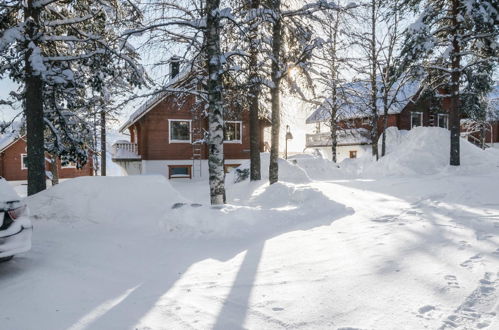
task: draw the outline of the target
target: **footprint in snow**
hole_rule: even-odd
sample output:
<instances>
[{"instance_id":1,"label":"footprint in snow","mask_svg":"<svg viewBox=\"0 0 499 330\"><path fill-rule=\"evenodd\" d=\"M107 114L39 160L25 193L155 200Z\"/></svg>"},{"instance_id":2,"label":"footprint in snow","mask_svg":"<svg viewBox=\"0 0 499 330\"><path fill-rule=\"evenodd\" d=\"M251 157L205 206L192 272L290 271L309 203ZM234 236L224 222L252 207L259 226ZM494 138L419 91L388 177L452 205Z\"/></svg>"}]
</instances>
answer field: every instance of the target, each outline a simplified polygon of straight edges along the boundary
<instances>
[{"instance_id":1,"label":"footprint in snow","mask_svg":"<svg viewBox=\"0 0 499 330\"><path fill-rule=\"evenodd\" d=\"M372 219L371 220L371 221L376 222L384 223L389 222L393 222L397 219L397 215L385 215L387 216L382 216L378 218Z\"/></svg>"},{"instance_id":2,"label":"footprint in snow","mask_svg":"<svg viewBox=\"0 0 499 330\"><path fill-rule=\"evenodd\" d=\"M421 314L425 314L430 311L435 310L435 306L429 305L425 305L427 306L424 306L418 309L418 312Z\"/></svg>"},{"instance_id":3,"label":"footprint in snow","mask_svg":"<svg viewBox=\"0 0 499 330\"><path fill-rule=\"evenodd\" d=\"M447 275L443 277L447 282L448 287L451 288L460 288L459 284L457 280L456 276L452 275Z\"/></svg>"},{"instance_id":4,"label":"footprint in snow","mask_svg":"<svg viewBox=\"0 0 499 330\"><path fill-rule=\"evenodd\" d=\"M466 268L471 269L473 268L475 264L481 262L483 259L481 254L477 254L473 256L466 260L462 263L459 265Z\"/></svg>"},{"instance_id":5,"label":"footprint in snow","mask_svg":"<svg viewBox=\"0 0 499 330\"><path fill-rule=\"evenodd\" d=\"M272 310L275 311L283 311L284 309L285 308L277 307L273 307Z\"/></svg>"},{"instance_id":6,"label":"footprint in snow","mask_svg":"<svg viewBox=\"0 0 499 330\"><path fill-rule=\"evenodd\" d=\"M477 287L462 303L455 311L444 320L442 325L438 330L453 329L498 329L498 323L496 310L496 306L499 296L497 292L499 287L499 273L495 274L487 272L479 282Z\"/></svg>"},{"instance_id":7,"label":"footprint in snow","mask_svg":"<svg viewBox=\"0 0 499 330\"><path fill-rule=\"evenodd\" d=\"M466 241L459 241L459 245L458 249L461 250L466 250L464 249L468 248L472 247L472 245Z\"/></svg>"}]
</instances>

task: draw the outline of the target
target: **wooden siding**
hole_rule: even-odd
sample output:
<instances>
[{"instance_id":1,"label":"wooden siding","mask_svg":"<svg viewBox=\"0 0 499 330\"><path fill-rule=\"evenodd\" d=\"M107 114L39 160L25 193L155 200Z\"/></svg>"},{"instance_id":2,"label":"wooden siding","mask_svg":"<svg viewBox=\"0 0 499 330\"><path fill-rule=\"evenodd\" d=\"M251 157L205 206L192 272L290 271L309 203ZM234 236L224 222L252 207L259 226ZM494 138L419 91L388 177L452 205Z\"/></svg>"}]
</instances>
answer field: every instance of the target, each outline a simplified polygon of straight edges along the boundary
<instances>
[{"instance_id":1,"label":"wooden siding","mask_svg":"<svg viewBox=\"0 0 499 330\"><path fill-rule=\"evenodd\" d=\"M1 176L10 181L27 180L27 174L28 170L21 167L22 158L22 154L26 154L26 143L23 139L19 139L8 148L4 152L0 153L0 176ZM80 170L73 168L63 168L59 159L58 163L59 177L62 179L83 176L89 176L93 175L92 164L92 159L89 157L89 162ZM50 172L50 167L48 163L46 163L46 170Z\"/></svg>"},{"instance_id":2,"label":"wooden siding","mask_svg":"<svg viewBox=\"0 0 499 330\"><path fill-rule=\"evenodd\" d=\"M186 97L183 101L178 102L172 94L160 102L134 124L129 128L130 132L135 131L138 135L132 134L132 139L137 141L139 154L143 160L188 160L192 159L193 151L193 146L190 142L180 143L177 142L173 143L169 141L169 120L176 119L191 120L191 130L196 127L208 130L208 122L205 117L196 122L193 118L193 109L195 102L195 96ZM231 118L231 120L238 120L242 121L242 139L240 143L224 143L224 151L225 159L249 159L250 140L249 139L249 117L248 113L244 113L237 118ZM263 137L264 126L269 126L266 122L262 121L260 135L261 139L260 150L263 151L264 144ZM208 152L206 144L201 144L201 159L208 159Z\"/></svg>"}]
</instances>

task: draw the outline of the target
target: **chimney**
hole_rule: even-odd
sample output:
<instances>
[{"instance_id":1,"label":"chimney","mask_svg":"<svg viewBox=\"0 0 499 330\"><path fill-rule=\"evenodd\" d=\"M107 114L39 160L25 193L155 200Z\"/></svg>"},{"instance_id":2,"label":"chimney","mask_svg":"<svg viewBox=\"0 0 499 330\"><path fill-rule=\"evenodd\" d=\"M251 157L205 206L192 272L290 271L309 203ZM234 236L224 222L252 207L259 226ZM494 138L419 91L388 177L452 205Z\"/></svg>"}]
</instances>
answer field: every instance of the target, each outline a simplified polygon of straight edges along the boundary
<instances>
[{"instance_id":1,"label":"chimney","mask_svg":"<svg viewBox=\"0 0 499 330\"><path fill-rule=\"evenodd\" d=\"M180 57L176 56L172 56L170 59L170 79L174 79L179 73L180 69L180 61L181 61Z\"/></svg>"}]
</instances>

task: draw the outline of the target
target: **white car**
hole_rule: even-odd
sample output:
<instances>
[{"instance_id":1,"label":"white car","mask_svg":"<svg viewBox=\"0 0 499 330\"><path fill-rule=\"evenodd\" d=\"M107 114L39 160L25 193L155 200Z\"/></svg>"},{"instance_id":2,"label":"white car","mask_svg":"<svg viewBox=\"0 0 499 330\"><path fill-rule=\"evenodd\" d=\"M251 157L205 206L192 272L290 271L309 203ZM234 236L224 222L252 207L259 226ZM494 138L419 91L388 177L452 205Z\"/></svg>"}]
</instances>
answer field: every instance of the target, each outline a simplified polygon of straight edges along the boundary
<instances>
[{"instance_id":1,"label":"white car","mask_svg":"<svg viewBox=\"0 0 499 330\"><path fill-rule=\"evenodd\" d=\"M26 205L6 180L0 177L0 262L10 260L16 254L28 251L31 247L31 237L33 228L31 222L28 217L28 210Z\"/></svg>"}]
</instances>

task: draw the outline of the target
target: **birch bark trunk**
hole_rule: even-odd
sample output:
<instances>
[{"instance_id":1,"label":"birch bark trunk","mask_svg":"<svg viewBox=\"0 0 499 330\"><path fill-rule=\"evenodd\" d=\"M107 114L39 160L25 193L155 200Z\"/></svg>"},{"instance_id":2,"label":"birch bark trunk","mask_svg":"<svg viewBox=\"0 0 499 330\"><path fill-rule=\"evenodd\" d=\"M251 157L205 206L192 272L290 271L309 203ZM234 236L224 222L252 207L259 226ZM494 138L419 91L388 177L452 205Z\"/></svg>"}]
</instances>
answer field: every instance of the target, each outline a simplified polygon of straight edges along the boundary
<instances>
[{"instance_id":1,"label":"birch bark trunk","mask_svg":"<svg viewBox=\"0 0 499 330\"><path fill-rule=\"evenodd\" d=\"M223 86L221 78L222 68L220 42L220 14L219 12L220 0L208 0L206 8L207 12L206 30L205 34L208 72L208 80L207 84L208 100L209 139L208 148L209 154L208 159L209 173L210 199L212 205L220 205L225 203L225 185L223 136L224 114L222 95Z\"/></svg>"}]
</instances>

